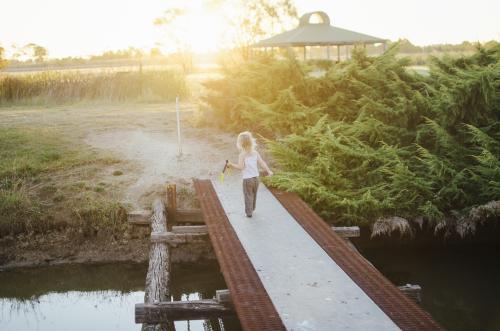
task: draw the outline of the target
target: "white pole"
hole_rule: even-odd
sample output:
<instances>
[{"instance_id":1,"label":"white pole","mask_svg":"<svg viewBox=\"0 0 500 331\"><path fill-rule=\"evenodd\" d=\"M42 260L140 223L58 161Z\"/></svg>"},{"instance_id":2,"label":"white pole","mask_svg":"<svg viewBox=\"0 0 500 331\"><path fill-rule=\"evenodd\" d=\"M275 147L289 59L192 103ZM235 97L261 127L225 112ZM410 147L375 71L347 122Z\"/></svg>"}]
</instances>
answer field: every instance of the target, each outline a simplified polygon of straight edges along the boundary
<instances>
[{"instance_id":1,"label":"white pole","mask_svg":"<svg viewBox=\"0 0 500 331\"><path fill-rule=\"evenodd\" d=\"M178 156L181 156L182 154L181 138L180 123L179 103L179 98L177 95L176 100L176 110L177 128L178 147Z\"/></svg>"}]
</instances>

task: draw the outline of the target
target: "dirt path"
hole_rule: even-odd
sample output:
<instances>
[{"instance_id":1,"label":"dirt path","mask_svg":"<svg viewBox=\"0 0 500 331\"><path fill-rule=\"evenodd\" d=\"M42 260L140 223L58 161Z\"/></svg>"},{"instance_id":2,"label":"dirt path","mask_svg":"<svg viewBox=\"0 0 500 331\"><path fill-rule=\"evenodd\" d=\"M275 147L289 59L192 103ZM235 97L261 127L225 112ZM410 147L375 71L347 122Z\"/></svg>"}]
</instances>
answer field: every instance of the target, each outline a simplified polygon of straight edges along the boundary
<instances>
[{"instance_id":1,"label":"dirt path","mask_svg":"<svg viewBox=\"0 0 500 331\"><path fill-rule=\"evenodd\" d=\"M47 201L51 206L51 217L64 220L72 220L73 215L67 205L72 199L88 193L87 189L106 188L101 194L103 198L123 202L126 207L132 209L142 209L149 208L153 199L164 192L166 182L178 183L179 202L182 207L189 207L193 200L191 178L196 177L206 178L217 176L227 158L236 159L235 136L210 129L193 127L189 120L193 115L193 104L182 104L182 157L178 157L175 108L173 104L89 104L87 105L61 106L48 108L30 107L0 108L0 126L31 130L46 130L56 134L69 143L71 148L94 151L98 155L120 160L120 162L99 162L44 175L44 184L64 190L66 199L59 202ZM119 261L146 261L148 256L148 235L135 228L113 240L98 238L76 242L72 233L65 231L27 237L8 236L0 239L0 269L24 266L47 265L65 263L85 263ZM193 249L179 250L174 260L183 261L210 256L210 247L206 246L193 253Z\"/></svg>"},{"instance_id":2,"label":"dirt path","mask_svg":"<svg viewBox=\"0 0 500 331\"><path fill-rule=\"evenodd\" d=\"M117 153L121 159L130 160L141 167L136 173L137 179L130 187L126 187L125 202L137 207L142 198L161 184L168 182L188 183L195 177L200 178L215 177L220 170L227 155L233 153L227 148L233 145L222 142L216 143L210 142L209 137L190 137L182 141L182 154L179 156L177 139L174 133L170 132L164 133L149 131L145 129L139 130L116 130L100 134L89 135L85 141L90 145L106 151Z\"/></svg>"},{"instance_id":3,"label":"dirt path","mask_svg":"<svg viewBox=\"0 0 500 331\"><path fill-rule=\"evenodd\" d=\"M37 108L21 107L0 109L0 125L19 127L36 127L54 131L73 142L79 148L87 148L96 151L101 155L110 156L125 161L118 165L111 165L95 174L94 182L104 181L113 183L116 198L135 208L147 207L154 194L162 189L166 182L176 182L185 186L190 185L192 177L213 177L217 175L227 158L236 158L235 136L209 129L192 127L190 120L194 114L195 105L188 103L181 103L182 148L184 153L179 159L177 142L175 104L114 104L61 106L49 108ZM124 174L120 176L112 176L117 169Z\"/></svg>"}]
</instances>

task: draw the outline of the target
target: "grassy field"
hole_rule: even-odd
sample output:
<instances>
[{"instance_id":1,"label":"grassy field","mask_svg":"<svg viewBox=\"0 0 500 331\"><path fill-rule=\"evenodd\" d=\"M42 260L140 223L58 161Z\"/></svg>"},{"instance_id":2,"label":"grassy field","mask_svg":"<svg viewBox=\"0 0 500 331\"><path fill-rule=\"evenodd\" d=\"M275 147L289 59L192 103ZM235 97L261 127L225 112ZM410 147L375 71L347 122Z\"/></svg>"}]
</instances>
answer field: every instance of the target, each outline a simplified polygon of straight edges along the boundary
<instances>
[{"instance_id":1,"label":"grassy field","mask_svg":"<svg viewBox=\"0 0 500 331\"><path fill-rule=\"evenodd\" d=\"M44 71L21 74L0 74L0 106L6 106L23 104L28 105L47 105L71 103L85 101L138 102L165 102L174 100L177 95L183 98L189 97L189 91L186 81L185 76L175 71L165 70L131 71L112 72L104 69L91 72L66 71Z\"/></svg>"},{"instance_id":2,"label":"grassy field","mask_svg":"<svg viewBox=\"0 0 500 331\"><path fill-rule=\"evenodd\" d=\"M69 228L79 235L91 236L100 231L115 233L124 226L126 218L123 206L109 198L108 189L105 183L94 183L88 179L93 169L120 162L112 158L99 157L94 153L70 147L70 141L60 137L54 130L39 128L19 128L0 127L0 236L23 233L41 233L56 229Z\"/></svg>"}]
</instances>

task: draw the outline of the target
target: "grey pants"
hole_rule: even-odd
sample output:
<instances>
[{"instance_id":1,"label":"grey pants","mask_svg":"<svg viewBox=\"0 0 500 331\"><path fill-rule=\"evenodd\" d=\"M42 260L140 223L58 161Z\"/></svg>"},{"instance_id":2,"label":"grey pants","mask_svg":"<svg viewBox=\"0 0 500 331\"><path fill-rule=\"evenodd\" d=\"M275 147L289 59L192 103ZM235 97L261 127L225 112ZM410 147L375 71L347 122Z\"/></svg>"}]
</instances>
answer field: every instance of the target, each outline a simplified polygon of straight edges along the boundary
<instances>
[{"instance_id":1,"label":"grey pants","mask_svg":"<svg viewBox=\"0 0 500 331\"><path fill-rule=\"evenodd\" d=\"M243 179L243 189L245 205L245 213L248 215L252 215L252 214L255 209L256 205L256 201L257 191L259 183L259 178L257 177L253 177L251 178L247 178Z\"/></svg>"}]
</instances>

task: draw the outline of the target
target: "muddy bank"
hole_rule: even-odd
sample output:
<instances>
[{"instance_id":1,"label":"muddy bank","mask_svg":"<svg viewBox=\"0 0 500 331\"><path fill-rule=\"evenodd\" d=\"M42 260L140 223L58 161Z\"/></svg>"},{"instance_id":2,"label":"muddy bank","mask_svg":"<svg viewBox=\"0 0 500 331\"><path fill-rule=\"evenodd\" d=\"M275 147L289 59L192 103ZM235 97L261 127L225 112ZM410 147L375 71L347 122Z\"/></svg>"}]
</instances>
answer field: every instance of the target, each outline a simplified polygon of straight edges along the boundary
<instances>
[{"instance_id":1,"label":"muddy bank","mask_svg":"<svg viewBox=\"0 0 500 331\"><path fill-rule=\"evenodd\" d=\"M19 236L15 238L11 236L0 238L0 271L20 267L50 266L68 264L87 264L121 262L132 262L141 263L148 262L150 249L149 228L134 229L134 236L125 236L119 239L101 238L75 238L69 233L52 233L34 236ZM172 249L172 263L201 263L214 260L215 256L209 241L205 243L180 245Z\"/></svg>"}]
</instances>

